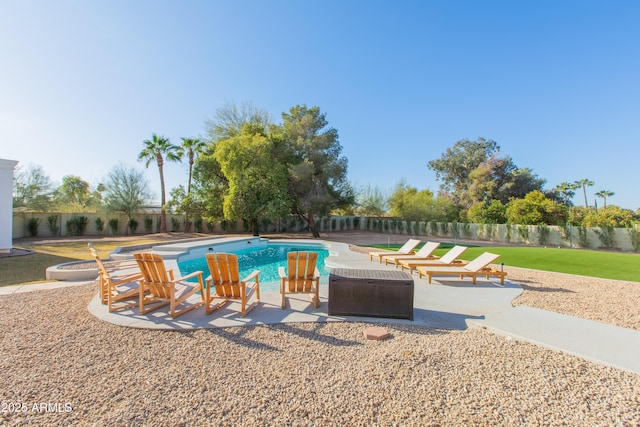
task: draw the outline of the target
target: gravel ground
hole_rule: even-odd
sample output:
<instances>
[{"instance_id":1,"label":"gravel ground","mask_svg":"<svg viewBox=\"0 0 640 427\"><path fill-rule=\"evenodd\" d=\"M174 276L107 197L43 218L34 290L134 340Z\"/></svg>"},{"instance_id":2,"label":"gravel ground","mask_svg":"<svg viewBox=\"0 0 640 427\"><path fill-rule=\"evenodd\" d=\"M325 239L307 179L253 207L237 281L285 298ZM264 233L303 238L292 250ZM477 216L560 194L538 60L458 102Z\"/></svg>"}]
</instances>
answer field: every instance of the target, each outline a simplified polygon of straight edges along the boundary
<instances>
[{"instance_id":1,"label":"gravel ground","mask_svg":"<svg viewBox=\"0 0 640 427\"><path fill-rule=\"evenodd\" d=\"M595 278L511 267L504 267L508 273L507 278L523 287L523 294L514 301L514 305L525 305L632 329L640 330L640 283Z\"/></svg>"},{"instance_id":2,"label":"gravel ground","mask_svg":"<svg viewBox=\"0 0 640 427\"><path fill-rule=\"evenodd\" d=\"M1 351L0 425L210 425L267 426L507 425L640 426L640 376L481 330L450 331L411 326L380 324L393 334L385 341L368 341L363 338L364 323L293 324L181 332L128 329L100 321L88 313L86 306L97 290L95 284L0 297L0 321ZM508 279L523 285L524 292L513 304L522 304L640 330L640 284L507 267Z\"/></svg>"},{"instance_id":3,"label":"gravel ground","mask_svg":"<svg viewBox=\"0 0 640 427\"><path fill-rule=\"evenodd\" d=\"M640 425L640 376L479 330L453 331L398 325L381 325L391 330L392 338L382 341L368 341L363 338L364 323L294 324L180 332L129 329L99 321L87 312L86 306L97 290L95 284L0 297L1 370L2 374L0 425L201 425L276 426L499 425Z\"/></svg>"}]
</instances>

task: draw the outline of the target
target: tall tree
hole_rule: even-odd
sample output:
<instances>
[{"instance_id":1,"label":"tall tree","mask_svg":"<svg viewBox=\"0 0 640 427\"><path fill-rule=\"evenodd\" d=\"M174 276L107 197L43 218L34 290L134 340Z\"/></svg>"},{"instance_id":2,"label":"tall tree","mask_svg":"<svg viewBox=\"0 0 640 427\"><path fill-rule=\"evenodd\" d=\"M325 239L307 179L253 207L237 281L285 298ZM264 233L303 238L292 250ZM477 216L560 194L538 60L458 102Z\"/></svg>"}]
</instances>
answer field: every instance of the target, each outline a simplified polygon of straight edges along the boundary
<instances>
[{"instance_id":1,"label":"tall tree","mask_svg":"<svg viewBox=\"0 0 640 427\"><path fill-rule=\"evenodd\" d=\"M192 212L188 207L193 206L191 198L192 179L193 167L196 159L204 150L206 146L205 142L196 138L181 138L183 142L178 148L177 155L181 158L186 157L188 160L189 169L188 182L186 196L181 204L188 209L185 210L185 232L189 232L191 225L190 217Z\"/></svg>"},{"instance_id":2,"label":"tall tree","mask_svg":"<svg viewBox=\"0 0 640 427\"><path fill-rule=\"evenodd\" d=\"M571 198L575 195L575 191L576 187L575 183L562 182L555 187L556 192L560 194L564 205L570 208L571 204Z\"/></svg>"},{"instance_id":3,"label":"tall tree","mask_svg":"<svg viewBox=\"0 0 640 427\"><path fill-rule=\"evenodd\" d=\"M467 139L459 140L451 147L446 150L439 159L432 160L428 162L428 167L435 172L436 178L441 181L440 190L444 193L451 195L455 203L464 205L468 207L474 201L468 195L470 184L470 176L472 172L492 158L496 160L495 156L499 151L500 148L496 142L492 140L487 140L481 137L476 141L471 141ZM488 170L478 174L480 176L487 176L492 171Z\"/></svg>"},{"instance_id":4,"label":"tall tree","mask_svg":"<svg viewBox=\"0 0 640 427\"><path fill-rule=\"evenodd\" d=\"M189 170L187 192L188 196L191 192L192 178L193 166L197 158L204 150L206 146L205 142L199 139L195 138L181 138L183 142L178 148L176 154L181 158L186 157L188 160Z\"/></svg>"},{"instance_id":5,"label":"tall tree","mask_svg":"<svg viewBox=\"0 0 640 427\"><path fill-rule=\"evenodd\" d=\"M289 193L293 202L292 212L298 215L306 221L313 236L319 237L315 216L326 215L333 209L347 203L353 203L353 193L346 179L347 167L347 158L340 156L343 147L339 143L337 130L328 126L325 114L321 113L318 107L309 108L305 105L298 105L291 108L288 113L283 113L282 138L287 148L288 180Z\"/></svg>"},{"instance_id":6,"label":"tall tree","mask_svg":"<svg viewBox=\"0 0 640 427\"><path fill-rule=\"evenodd\" d=\"M261 126L265 129L268 130L273 121L266 110L256 106L252 103L247 101L243 102L239 105L233 101L229 101L217 110L214 118L206 121L207 132L210 142L215 142L221 139L226 139L240 135L245 124Z\"/></svg>"},{"instance_id":7,"label":"tall tree","mask_svg":"<svg viewBox=\"0 0 640 427\"><path fill-rule=\"evenodd\" d=\"M155 161L159 169L161 189L161 209L160 232L167 233L166 216L166 197L164 175L164 155L168 161L179 161L178 147L170 143L169 139L163 136L159 136L154 133L151 139L143 141L144 147L138 156L138 161L145 161L145 167L148 168L150 163Z\"/></svg>"},{"instance_id":8,"label":"tall tree","mask_svg":"<svg viewBox=\"0 0 640 427\"><path fill-rule=\"evenodd\" d=\"M126 231L128 235L129 225L131 220L132 214L141 209L151 198L151 193L148 182L143 173L133 168L118 164L111 169L107 177L105 195L105 205L108 211L124 213L127 217Z\"/></svg>"},{"instance_id":9,"label":"tall tree","mask_svg":"<svg viewBox=\"0 0 640 427\"><path fill-rule=\"evenodd\" d=\"M606 210L607 204L607 198L611 196L615 195L615 192L610 191L606 190L602 190L596 193L595 192L595 196L603 199L604 203L604 207Z\"/></svg>"},{"instance_id":10,"label":"tall tree","mask_svg":"<svg viewBox=\"0 0 640 427\"><path fill-rule=\"evenodd\" d=\"M584 196L585 209L586 208L588 208L587 196L586 189L587 186L593 186L595 183L586 178L574 182L576 188L582 188Z\"/></svg>"},{"instance_id":11,"label":"tall tree","mask_svg":"<svg viewBox=\"0 0 640 427\"><path fill-rule=\"evenodd\" d=\"M77 209L81 209L82 212L91 201L91 195L89 183L83 180L78 176L68 175L63 177L61 185L58 187L54 193L54 200L57 204L64 205L70 205Z\"/></svg>"},{"instance_id":12,"label":"tall tree","mask_svg":"<svg viewBox=\"0 0 640 427\"><path fill-rule=\"evenodd\" d=\"M53 186L49 177L41 166L31 164L28 168L24 169L19 165L14 175L13 204L14 207L24 207L38 211L43 211L49 208L51 204L51 194Z\"/></svg>"},{"instance_id":13,"label":"tall tree","mask_svg":"<svg viewBox=\"0 0 640 427\"><path fill-rule=\"evenodd\" d=\"M272 218L286 214L288 210L287 177L285 165L274 160L276 147L274 141L267 138L263 128L259 126L246 124L239 136L219 140L215 146L215 156L228 180L228 188L224 196L224 216L228 219L242 219L248 222L253 235L258 235L259 218Z\"/></svg>"}]
</instances>

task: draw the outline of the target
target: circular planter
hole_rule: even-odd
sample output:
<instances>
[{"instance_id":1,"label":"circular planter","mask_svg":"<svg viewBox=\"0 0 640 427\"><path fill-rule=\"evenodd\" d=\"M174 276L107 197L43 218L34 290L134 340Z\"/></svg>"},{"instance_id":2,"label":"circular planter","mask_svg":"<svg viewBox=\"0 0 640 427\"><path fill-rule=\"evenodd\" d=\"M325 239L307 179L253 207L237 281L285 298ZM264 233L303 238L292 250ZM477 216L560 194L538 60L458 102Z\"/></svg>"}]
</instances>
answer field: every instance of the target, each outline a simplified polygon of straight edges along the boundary
<instances>
[{"instance_id":1,"label":"circular planter","mask_svg":"<svg viewBox=\"0 0 640 427\"><path fill-rule=\"evenodd\" d=\"M98 271L97 267L93 268L64 268L67 267L71 267L78 264L86 264L88 261L75 261L56 265L46 268L46 280L73 281L80 281L87 280L87 281L96 279L98 275Z\"/></svg>"}]
</instances>

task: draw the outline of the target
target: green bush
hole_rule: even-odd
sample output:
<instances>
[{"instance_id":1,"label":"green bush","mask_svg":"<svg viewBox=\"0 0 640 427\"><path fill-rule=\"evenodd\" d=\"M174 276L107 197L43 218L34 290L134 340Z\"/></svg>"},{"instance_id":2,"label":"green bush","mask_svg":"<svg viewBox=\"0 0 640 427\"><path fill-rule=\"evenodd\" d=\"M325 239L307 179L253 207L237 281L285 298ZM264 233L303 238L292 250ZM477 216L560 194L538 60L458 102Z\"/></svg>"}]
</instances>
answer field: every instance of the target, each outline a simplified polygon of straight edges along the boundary
<instances>
[{"instance_id":1,"label":"green bush","mask_svg":"<svg viewBox=\"0 0 640 427\"><path fill-rule=\"evenodd\" d=\"M58 219L58 215L49 215L47 218L49 228L52 234L55 236L57 235L59 231L59 227L57 223Z\"/></svg>"},{"instance_id":2,"label":"green bush","mask_svg":"<svg viewBox=\"0 0 640 427\"><path fill-rule=\"evenodd\" d=\"M82 216L78 216L70 219L66 222L67 230L67 235L76 236L80 236L84 234L89 221L88 217Z\"/></svg>"},{"instance_id":3,"label":"green bush","mask_svg":"<svg viewBox=\"0 0 640 427\"><path fill-rule=\"evenodd\" d=\"M589 246L588 232L587 227L581 226L577 226L578 232L579 242L578 244L583 248L588 248Z\"/></svg>"},{"instance_id":4,"label":"green bush","mask_svg":"<svg viewBox=\"0 0 640 427\"><path fill-rule=\"evenodd\" d=\"M105 224L103 220L100 218L96 218L95 222L97 230L100 232L102 232L104 229Z\"/></svg>"},{"instance_id":5,"label":"green bush","mask_svg":"<svg viewBox=\"0 0 640 427\"><path fill-rule=\"evenodd\" d=\"M170 231L175 232L181 231L180 230L180 220L175 217L171 217L172 230Z\"/></svg>"},{"instance_id":6,"label":"green bush","mask_svg":"<svg viewBox=\"0 0 640 427\"><path fill-rule=\"evenodd\" d=\"M131 218L129 222L129 228L132 234L135 234L136 231L138 226L138 222L135 218Z\"/></svg>"},{"instance_id":7,"label":"green bush","mask_svg":"<svg viewBox=\"0 0 640 427\"><path fill-rule=\"evenodd\" d=\"M36 237L38 233L38 228L41 221L41 219L37 218L30 218L27 223L27 227L31 237Z\"/></svg>"},{"instance_id":8,"label":"green bush","mask_svg":"<svg viewBox=\"0 0 640 427\"><path fill-rule=\"evenodd\" d=\"M118 220L117 218L113 218L108 221L108 224L111 230L112 234L116 235L117 233L118 235L118 229L119 227Z\"/></svg>"},{"instance_id":9,"label":"green bush","mask_svg":"<svg viewBox=\"0 0 640 427\"><path fill-rule=\"evenodd\" d=\"M545 246L549 244L550 229L548 226L544 225L539 225L537 226L538 236L538 242L540 246Z\"/></svg>"},{"instance_id":10,"label":"green bush","mask_svg":"<svg viewBox=\"0 0 640 427\"><path fill-rule=\"evenodd\" d=\"M603 226L598 227L601 229L599 230L594 229L594 231L597 235L602 244L602 247L608 249L614 248L616 244L615 231L614 227L610 226Z\"/></svg>"},{"instance_id":11,"label":"green bush","mask_svg":"<svg viewBox=\"0 0 640 427\"><path fill-rule=\"evenodd\" d=\"M148 234L152 233L153 221L154 220L150 217L146 216L144 219L145 232Z\"/></svg>"},{"instance_id":12,"label":"green bush","mask_svg":"<svg viewBox=\"0 0 640 427\"><path fill-rule=\"evenodd\" d=\"M194 227L196 232L198 233L202 233L203 231L203 219L201 218L199 218L194 221Z\"/></svg>"},{"instance_id":13,"label":"green bush","mask_svg":"<svg viewBox=\"0 0 640 427\"><path fill-rule=\"evenodd\" d=\"M640 252L640 228L637 224L632 227L628 229L628 231L633 248L634 252Z\"/></svg>"}]
</instances>

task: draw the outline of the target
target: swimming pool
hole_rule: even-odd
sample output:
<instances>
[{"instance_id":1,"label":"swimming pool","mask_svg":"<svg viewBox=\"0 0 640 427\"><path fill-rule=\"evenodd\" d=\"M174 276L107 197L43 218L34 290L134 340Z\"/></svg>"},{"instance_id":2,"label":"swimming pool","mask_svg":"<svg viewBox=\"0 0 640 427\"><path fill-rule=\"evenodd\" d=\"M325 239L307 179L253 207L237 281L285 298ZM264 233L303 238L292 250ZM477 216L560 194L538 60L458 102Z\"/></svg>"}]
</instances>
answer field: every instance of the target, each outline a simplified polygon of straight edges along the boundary
<instances>
[{"instance_id":1,"label":"swimming pool","mask_svg":"<svg viewBox=\"0 0 640 427\"><path fill-rule=\"evenodd\" d=\"M208 252L226 252L238 255L241 278L245 277L254 270L259 269L260 287L262 291L279 291L279 282L278 267L282 266L286 267L287 253L298 251L312 251L318 253L317 266L321 276L321 283L328 283L329 270L325 265L325 261L329 254L328 249L322 245L282 243L270 243L256 247L231 250L227 251L213 247L202 248L199 252L193 253L183 259L178 259L178 264L181 274L185 275L195 271L202 271L205 279L210 273L204 255Z\"/></svg>"}]
</instances>

